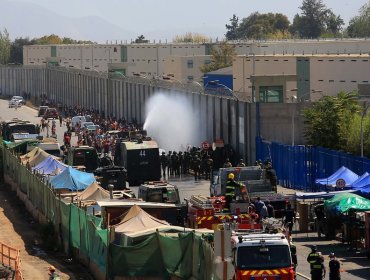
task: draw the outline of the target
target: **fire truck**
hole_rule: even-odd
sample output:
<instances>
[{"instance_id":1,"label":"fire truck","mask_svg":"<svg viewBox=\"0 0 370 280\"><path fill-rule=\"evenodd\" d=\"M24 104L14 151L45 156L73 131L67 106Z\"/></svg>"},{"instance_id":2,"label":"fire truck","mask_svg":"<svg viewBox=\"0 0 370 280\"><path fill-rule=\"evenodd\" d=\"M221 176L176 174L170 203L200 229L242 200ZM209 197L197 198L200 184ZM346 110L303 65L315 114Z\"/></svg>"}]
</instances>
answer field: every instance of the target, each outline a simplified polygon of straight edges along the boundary
<instances>
[{"instance_id":1,"label":"fire truck","mask_svg":"<svg viewBox=\"0 0 370 280\"><path fill-rule=\"evenodd\" d=\"M213 197L207 197L199 195L192 195L190 199L186 200L187 204L188 226L192 228L203 228L214 229L214 227L221 223L228 222L232 222L237 224L239 229L261 229L261 223L256 221L257 215L248 213L248 202L237 202L231 203L231 213L223 213L223 208L225 204L225 196Z\"/></svg>"},{"instance_id":2,"label":"fire truck","mask_svg":"<svg viewBox=\"0 0 370 280\"><path fill-rule=\"evenodd\" d=\"M216 266L215 272L219 279L250 280L295 280L295 272L292 253L291 244L284 234L276 232L272 233L268 233L261 231L234 231L232 224L223 224L215 230L214 248L215 252Z\"/></svg>"}]
</instances>

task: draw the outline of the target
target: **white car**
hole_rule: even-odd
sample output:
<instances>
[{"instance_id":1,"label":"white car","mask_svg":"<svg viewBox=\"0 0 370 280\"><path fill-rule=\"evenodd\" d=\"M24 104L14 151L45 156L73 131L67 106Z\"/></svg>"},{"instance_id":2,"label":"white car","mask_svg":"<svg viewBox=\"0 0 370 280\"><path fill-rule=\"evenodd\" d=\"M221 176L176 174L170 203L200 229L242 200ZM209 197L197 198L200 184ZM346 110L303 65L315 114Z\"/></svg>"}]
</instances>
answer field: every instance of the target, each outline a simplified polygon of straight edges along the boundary
<instances>
[{"instance_id":1,"label":"white car","mask_svg":"<svg viewBox=\"0 0 370 280\"><path fill-rule=\"evenodd\" d=\"M14 96L10 99L13 100L19 100L22 105L25 105L26 103L22 96Z\"/></svg>"},{"instance_id":2,"label":"white car","mask_svg":"<svg viewBox=\"0 0 370 280\"><path fill-rule=\"evenodd\" d=\"M9 105L9 108L17 107L21 107L22 106L22 102L20 100L16 99L11 99L9 102L8 107Z\"/></svg>"}]
</instances>

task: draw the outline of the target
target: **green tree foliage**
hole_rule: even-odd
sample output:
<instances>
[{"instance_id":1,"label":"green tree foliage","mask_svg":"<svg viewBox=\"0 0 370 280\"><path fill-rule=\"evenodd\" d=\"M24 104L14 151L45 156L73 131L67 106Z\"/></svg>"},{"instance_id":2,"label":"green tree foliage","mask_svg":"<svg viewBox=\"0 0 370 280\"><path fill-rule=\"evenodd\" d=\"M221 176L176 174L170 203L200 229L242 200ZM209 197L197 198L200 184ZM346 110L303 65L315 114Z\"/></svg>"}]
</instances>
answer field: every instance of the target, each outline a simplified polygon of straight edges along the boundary
<instances>
[{"instance_id":1,"label":"green tree foliage","mask_svg":"<svg viewBox=\"0 0 370 280\"><path fill-rule=\"evenodd\" d=\"M94 42L89 40L75 40L68 37L63 37L62 40L62 44L94 44Z\"/></svg>"},{"instance_id":2,"label":"green tree foliage","mask_svg":"<svg viewBox=\"0 0 370 280\"><path fill-rule=\"evenodd\" d=\"M16 63L23 64L23 46L35 44L35 41L28 38L17 38L11 43L10 60L8 60L12 63Z\"/></svg>"},{"instance_id":3,"label":"green tree foliage","mask_svg":"<svg viewBox=\"0 0 370 280\"><path fill-rule=\"evenodd\" d=\"M293 22L289 29L294 37L305 38L331 37L338 36L340 33L344 24L343 19L339 15L335 15L331 9L329 9L324 5L322 0L303 0L301 8L301 15L295 15Z\"/></svg>"},{"instance_id":4,"label":"green tree foliage","mask_svg":"<svg viewBox=\"0 0 370 280\"><path fill-rule=\"evenodd\" d=\"M148 43L149 41L150 40L146 40L144 36L145 35L142 35L138 36L138 37L135 41L135 43Z\"/></svg>"},{"instance_id":5,"label":"green tree foliage","mask_svg":"<svg viewBox=\"0 0 370 280\"><path fill-rule=\"evenodd\" d=\"M211 57L212 62L209 64L205 65L202 67L200 69L202 73L205 73L227 67L232 65L233 59L233 58L236 54L235 50L235 46L228 44L224 42L218 46L213 47L213 48L211 52L212 59Z\"/></svg>"},{"instance_id":6,"label":"green tree foliage","mask_svg":"<svg viewBox=\"0 0 370 280\"><path fill-rule=\"evenodd\" d=\"M177 35L173 40L173 42L178 43L204 43L211 42L211 38L207 37L204 35L197 33L188 32L183 35Z\"/></svg>"},{"instance_id":7,"label":"green tree foliage","mask_svg":"<svg viewBox=\"0 0 370 280\"><path fill-rule=\"evenodd\" d=\"M358 16L356 16L350 20L349 25L347 29L347 32L350 37L369 37L370 35L370 1L368 1L365 5L361 7L360 11Z\"/></svg>"},{"instance_id":8,"label":"green tree foliage","mask_svg":"<svg viewBox=\"0 0 370 280\"><path fill-rule=\"evenodd\" d=\"M250 15L246 18L243 18L241 22L237 28L235 33L239 37L236 39L273 39L282 34L288 35L288 30L290 23L288 19L285 15L279 13L275 14L271 13L263 14L256 12ZM233 20L231 18L231 23Z\"/></svg>"},{"instance_id":9,"label":"green tree foliage","mask_svg":"<svg viewBox=\"0 0 370 280\"><path fill-rule=\"evenodd\" d=\"M233 16L230 20L230 24L226 24L226 27L227 31L225 35L226 39L229 40L235 40L239 39L238 32L239 23L239 19L234 13Z\"/></svg>"},{"instance_id":10,"label":"green tree foliage","mask_svg":"<svg viewBox=\"0 0 370 280\"><path fill-rule=\"evenodd\" d=\"M7 30L5 28L2 33L0 30L0 64L7 64L9 61L10 56L11 42L9 38L9 34Z\"/></svg>"},{"instance_id":11,"label":"green tree foliage","mask_svg":"<svg viewBox=\"0 0 370 280\"><path fill-rule=\"evenodd\" d=\"M321 146L328 148L339 150L348 150L347 145L351 136L350 132L354 117L361 111L361 107L357 103L358 96L357 92L351 92L347 93L341 92L336 96L326 96L309 108L306 108L303 112L305 119L306 128L305 129L305 137L310 145Z\"/></svg>"}]
</instances>

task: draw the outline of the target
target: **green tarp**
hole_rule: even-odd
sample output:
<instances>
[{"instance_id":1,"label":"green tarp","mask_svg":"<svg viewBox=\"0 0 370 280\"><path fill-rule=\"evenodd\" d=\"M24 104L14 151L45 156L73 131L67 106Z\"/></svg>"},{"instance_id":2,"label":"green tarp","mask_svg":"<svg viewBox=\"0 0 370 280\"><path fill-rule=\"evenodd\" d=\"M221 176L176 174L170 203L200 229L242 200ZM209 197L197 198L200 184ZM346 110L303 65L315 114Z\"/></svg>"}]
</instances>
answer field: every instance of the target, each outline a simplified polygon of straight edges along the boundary
<instances>
[{"instance_id":1,"label":"green tarp","mask_svg":"<svg viewBox=\"0 0 370 280\"><path fill-rule=\"evenodd\" d=\"M326 209L332 212L340 213L344 213L350 210L350 209L360 211L365 211L370 210L370 200L364 198L358 195L350 193L344 193L342 194L338 194L336 195L332 198L324 202L324 205Z\"/></svg>"}]
</instances>

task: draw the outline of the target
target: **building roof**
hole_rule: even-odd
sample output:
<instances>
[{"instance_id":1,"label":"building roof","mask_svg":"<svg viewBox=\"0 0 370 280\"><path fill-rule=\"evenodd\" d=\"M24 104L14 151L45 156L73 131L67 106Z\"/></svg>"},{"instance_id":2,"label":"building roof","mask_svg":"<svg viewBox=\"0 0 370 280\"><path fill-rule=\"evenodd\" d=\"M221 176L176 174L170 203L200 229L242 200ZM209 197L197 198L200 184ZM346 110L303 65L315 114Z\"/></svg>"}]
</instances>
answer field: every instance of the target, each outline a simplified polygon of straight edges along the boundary
<instances>
[{"instance_id":1,"label":"building roof","mask_svg":"<svg viewBox=\"0 0 370 280\"><path fill-rule=\"evenodd\" d=\"M100 200L96 203L101 207L131 207L135 205L139 206L139 207L144 209L147 208L173 208L177 206L175 204L165 203L158 203L141 201L134 200L136 201L114 200Z\"/></svg>"},{"instance_id":2,"label":"building roof","mask_svg":"<svg viewBox=\"0 0 370 280\"><path fill-rule=\"evenodd\" d=\"M305 54L299 53L295 53L297 54L290 54L260 55L237 55L237 57L241 57L250 58L254 57L257 58L295 58L299 57L314 58L359 58L365 59L364 58L370 59L370 54L315 54L309 53Z\"/></svg>"},{"instance_id":3,"label":"building roof","mask_svg":"<svg viewBox=\"0 0 370 280\"><path fill-rule=\"evenodd\" d=\"M223 68L213 71L209 72L208 71L207 75L233 75L233 70L232 66L227 67Z\"/></svg>"}]
</instances>

